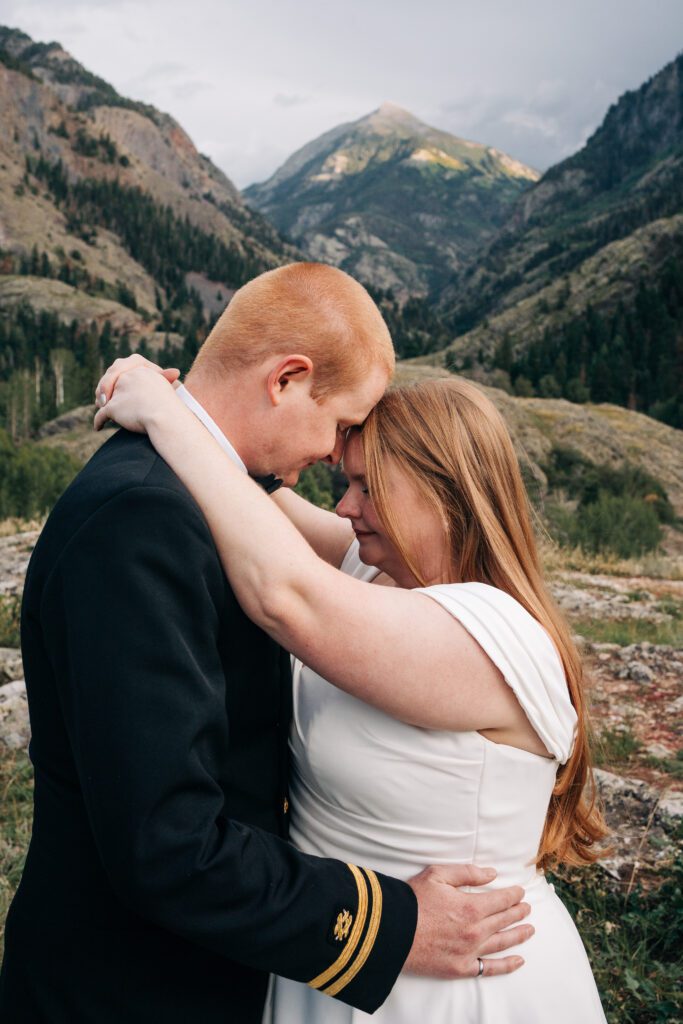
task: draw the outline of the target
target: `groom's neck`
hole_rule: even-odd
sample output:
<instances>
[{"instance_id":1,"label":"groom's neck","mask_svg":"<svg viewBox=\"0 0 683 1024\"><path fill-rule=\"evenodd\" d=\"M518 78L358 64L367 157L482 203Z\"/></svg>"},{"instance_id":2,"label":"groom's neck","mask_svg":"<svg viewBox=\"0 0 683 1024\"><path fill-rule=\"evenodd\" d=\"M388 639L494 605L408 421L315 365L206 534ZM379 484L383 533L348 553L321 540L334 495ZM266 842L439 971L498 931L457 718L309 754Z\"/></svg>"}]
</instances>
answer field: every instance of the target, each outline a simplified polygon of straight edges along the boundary
<instances>
[{"instance_id":1,"label":"groom's neck","mask_svg":"<svg viewBox=\"0 0 683 1024\"><path fill-rule=\"evenodd\" d=\"M245 397L244 389L238 378L229 382L210 380L198 373L190 371L183 383L192 396L205 410L214 421L236 450L247 466L250 446L248 438L250 430L249 418L245 413L244 403Z\"/></svg>"}]
</instances>

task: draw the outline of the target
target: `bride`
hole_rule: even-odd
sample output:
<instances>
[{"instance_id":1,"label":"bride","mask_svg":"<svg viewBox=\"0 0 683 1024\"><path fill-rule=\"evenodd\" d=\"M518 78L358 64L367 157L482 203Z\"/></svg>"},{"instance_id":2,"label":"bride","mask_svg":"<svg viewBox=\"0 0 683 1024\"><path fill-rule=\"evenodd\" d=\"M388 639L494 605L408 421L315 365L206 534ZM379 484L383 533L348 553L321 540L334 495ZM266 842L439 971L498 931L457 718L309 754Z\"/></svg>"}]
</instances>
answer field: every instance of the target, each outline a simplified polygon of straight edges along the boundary
<instances>
[{"instance_id":1,"label":"bride","mask_svg":"<svg viewBox=\"0 0 683 1024\"><path fill-rule=\"evenodd\" d=\"M493 886L523 885L536 933L524 946L524 970L487 979L439 980L403 974L373 1019L384 1024L548 1024L596 1024L606 1021L583 945L567 911L543 875L551 862L586 863L596 859L592 844L604 834L603 822L584 789L591 776L580 660L567 627L543 583L526 498L509 432L492 403L471 383L455 377L391 391L377 405L362 428L350 431L343 456L348 489L333 516L284 489L271 498L235 467L157 371L144 367L106 375L98 389L109 399L95 417L98 428L109 417L128 429L146 431L156 449L188 488L206 516L231 585L246 613L294 656L294 716L292 728L291 839L304 852L359 862L406 880L428 863L496 863L499 872ZM340 974L316 978L310 986L275 978L267 1018L277 1024L356 1024L369 1016L330 998L348 979ZM346 944L356 949L371 926L359 915Z\"/></svg>"}]
</instances>

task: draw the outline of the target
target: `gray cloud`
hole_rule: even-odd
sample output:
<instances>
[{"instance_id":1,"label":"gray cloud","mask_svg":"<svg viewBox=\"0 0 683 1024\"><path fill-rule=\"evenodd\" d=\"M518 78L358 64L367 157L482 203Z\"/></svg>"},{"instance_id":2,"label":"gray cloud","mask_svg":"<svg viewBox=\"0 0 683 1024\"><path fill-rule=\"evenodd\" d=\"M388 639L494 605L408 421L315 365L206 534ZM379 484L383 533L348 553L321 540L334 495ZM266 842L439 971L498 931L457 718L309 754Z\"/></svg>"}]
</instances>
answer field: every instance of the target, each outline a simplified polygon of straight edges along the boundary
<instances>
[{"instance_id":1,"label":"gray cloud","mask_svg":"<svg viewBox=\"0 0 683 1024\"><path fill-rule=\"evenodd\" d=\"M190 100L202 93L210 91L212 87L211 84L205 81L196 79L192 80L184 80L173 84L170 93L174 98L181 99Z\"/></svg>"},{"instance_id":2,"label":"gray cloud","mask_svg":"<svg viewBox=\"0 0 683 1024\"><path fill-rule=\"evenodd\" d=\"M268 176L297 148L341 122L355 120L390 99L427 122L461 136L492 145L541 170L577 149L602 120L607 109L626 89L635 88L674 57L683 37L682 0L572 0L571 4L540 0L425 0L417 7L412 0L345 0L344 5L303 0L196 0L189 10L185 0L1 0L0 19L42 41L58 39L81 63L113 84L121 92L152 103L169 112L240 187Z\"/></svg>"},{"instance_id":3,"label":"gray cloud","mask_svg":"<svg viewBox=\"0 0 683 1024\"><path fill-rule=\"evenodd\" d=\"M303 96L291 95L279 93L273 97L273 103L277 106L287 108L299 106L308 102L308 98Z\"/></svg>"}]
</instances>

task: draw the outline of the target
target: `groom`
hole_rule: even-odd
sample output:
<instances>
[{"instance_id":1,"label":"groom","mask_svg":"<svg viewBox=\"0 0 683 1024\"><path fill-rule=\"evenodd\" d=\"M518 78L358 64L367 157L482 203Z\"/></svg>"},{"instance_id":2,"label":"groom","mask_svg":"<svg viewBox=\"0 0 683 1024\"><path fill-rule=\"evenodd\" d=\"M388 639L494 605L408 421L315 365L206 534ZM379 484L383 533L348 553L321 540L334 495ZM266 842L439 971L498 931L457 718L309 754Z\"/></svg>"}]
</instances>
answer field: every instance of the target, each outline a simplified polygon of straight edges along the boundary
<instances>
[{"instance_id":1,"label":"groom","mask_svg":"<svg viewBox=\"0 0 683 1024\"><path fill-rule=\"evenodd\" d=\"M499 932L525 915L519 888L468 896L454 887L490 881L484 871L466 866L428 870L406 884L359 866L303 855L287 844L287 740L291 699L288 655L243 615L225 577L208 528L193 499L143 436L120 431L95 455L54 508L35 549L26 579L22 619L22 640L32 728L31 756L35 767L35 821L24 874L7 918L5 959L0 984L0 1020L5 1024L226 1024L259 1024L269 970L324 990L333 983L337 998L371 1013L384 1001L402 967L439 977L473 976L478 955L507 948L530 934L528 928ZM363 420L382 394L393 368L393 348L383 319L363 288L342 272L320 264L293 264L258 277L238 292L201 350L187 381L184 399L233 459L251 472L295 482L302 468L320 459L338 462L346 428ZM489 974L515 969L512 960L491 962ZM313 391L301 382L311 360Z\"/></svg>"}]
</instances>

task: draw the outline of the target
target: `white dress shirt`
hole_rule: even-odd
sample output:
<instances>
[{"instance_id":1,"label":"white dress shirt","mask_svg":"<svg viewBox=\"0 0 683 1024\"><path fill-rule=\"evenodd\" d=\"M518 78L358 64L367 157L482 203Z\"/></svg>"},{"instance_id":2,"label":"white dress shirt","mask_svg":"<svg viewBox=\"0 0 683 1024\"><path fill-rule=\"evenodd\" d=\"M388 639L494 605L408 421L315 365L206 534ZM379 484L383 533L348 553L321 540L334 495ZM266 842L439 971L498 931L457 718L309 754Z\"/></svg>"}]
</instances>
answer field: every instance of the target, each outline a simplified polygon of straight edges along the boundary
<instances>
[{"instance_id":1,"label":"white dress shirt","mask_svg":"<svg viewBox=\"0 0 683 1024\"><path fill-rule=\"evenodd\" d=\"M176 389L176 394L203 424L230 458L243 472L248 473L247 468L234 447L212 418L198 401L192 395L183 384Z\"/></svg>"}]
</instances>

